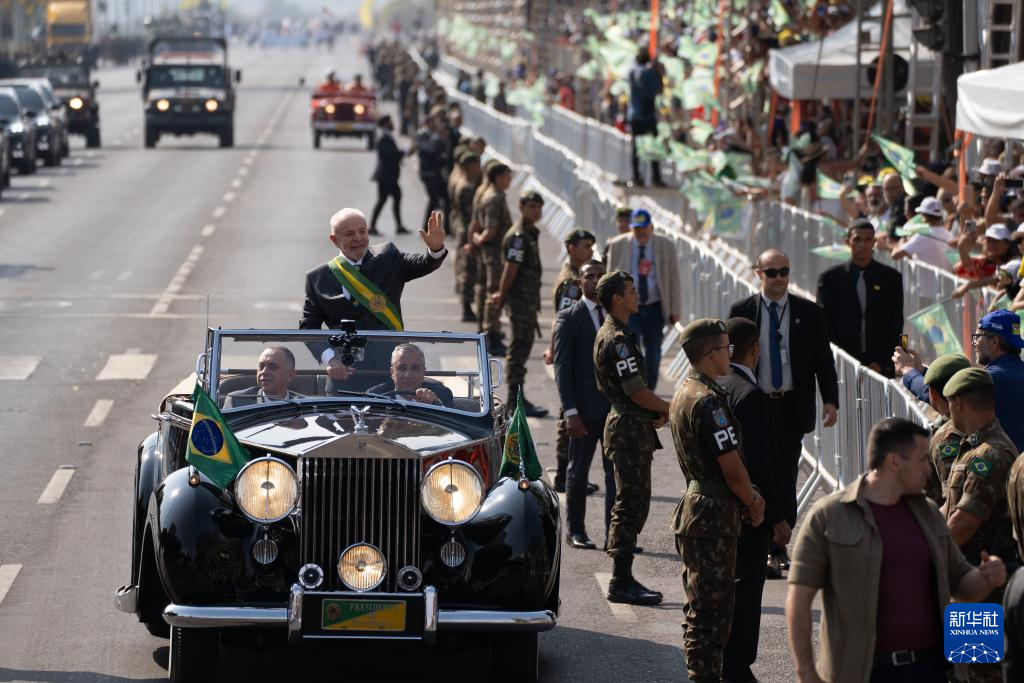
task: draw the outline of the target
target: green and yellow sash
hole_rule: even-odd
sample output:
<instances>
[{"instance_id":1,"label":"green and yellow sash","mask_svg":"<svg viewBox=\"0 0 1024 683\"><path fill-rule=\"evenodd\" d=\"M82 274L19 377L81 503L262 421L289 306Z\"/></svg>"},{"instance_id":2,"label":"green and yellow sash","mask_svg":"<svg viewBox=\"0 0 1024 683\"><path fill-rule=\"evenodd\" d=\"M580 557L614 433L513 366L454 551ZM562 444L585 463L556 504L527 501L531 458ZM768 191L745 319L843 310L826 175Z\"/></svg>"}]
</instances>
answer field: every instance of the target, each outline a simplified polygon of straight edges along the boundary
<instances>
[{"instance_id":1,"label":"green and yellow sash","mask_svg":"<svg viewBox=\"0 0 1024 683\"><path fill-rule=\"evenodd\" d=\"M403 331L403 324L398 309L378 287L362 274L360 270L351 265L339 255L330 261L328 265L331 271L337 279L355 300L368 310L389 329L395 331Z\"/></svg>"}]
</instances>

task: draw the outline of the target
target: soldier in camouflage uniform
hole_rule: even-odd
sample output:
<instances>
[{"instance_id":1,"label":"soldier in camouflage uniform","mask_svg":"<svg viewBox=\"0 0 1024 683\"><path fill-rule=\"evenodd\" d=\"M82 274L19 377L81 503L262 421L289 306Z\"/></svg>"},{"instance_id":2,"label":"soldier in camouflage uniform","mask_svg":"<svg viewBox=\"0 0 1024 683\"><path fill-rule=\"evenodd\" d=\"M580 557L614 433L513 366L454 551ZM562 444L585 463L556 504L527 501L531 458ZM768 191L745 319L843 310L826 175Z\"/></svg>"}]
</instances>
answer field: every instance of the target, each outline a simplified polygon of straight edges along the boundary
<instances>
[{"instance_id":1,"label":"soldier in camouflage uniform","mask_svg":"<svg viewBox=\"0 0 1024 683\"><path fill-rule=\"evenodd\" d=\"M628 326L629 317L638 310L639 298L631 275L622 271L614 271L603 276L597 284L598 298L607 315L596 337L593 355L598 390L608 399L611 407L604 426L603 445L605 456L613 462L616 491L608 535L607 553L613 558L614 566L607 596L608 601L641 605L653 605L661 602L663 594L646 588L633 577L632 566L638 536L648 517L651 492L651 463L654 451L662 447L655 430L666 422L669 405L648 387L643 352L636 335Z\"/></svg>"},{"instance_id":2,"label":"soldier in camouflage uniform","mask_svg":"<svg viewBox=\"0 0 1024 683\"><path fill-rule=\"evenodd\" d=\"M582 297L582 291L579 279L580 268L592 258L595 239L594 235L588 231L578 228L569 233L563 241L567 254L567 258L555 280L552 295L556 321L558 313L569 308ZM553 483L556 491L565 493L566 474L568 463L568 450L569 438L564 417L560 412L556 428L556 456L557 468ZM544 362L549 365L553 363L554 343L554 320L549 344L544 354ZM597 490L596 485L588 484L589 494Z\"/></svg>"},{"instance_id":3,"label":"soldier in camouflage uniform","mask_svg":"<svg viewBox=\"0 0 1024 683\"><path fill-rule=\"evenodd\" d=\"M463 313L462 322L476 322L477 318L472 309L477 279L477 260L474 254L465 248L469 238L469 232L472 219L472 208L474 195L481 182L481 170L479 157L473 152L467 150L459 158L457 169L460 169L459 180L455 185L451 194L453 209L450 221L457 238L456 265L457 290L461 295Z\"/></svg>"},{"instance_id":4,"label":"soldier in camouflage uniform","mask_svg":"<svg viewBox=\"0 0 1024 683\"><path fill-rule=\"evenodd\" d=\"M931 434L929 452L932 464L925 492L940 508L944 504L949 471L959 451L959 443L962 437L949 420L949 405L942 393L948 380L958 371L970 367L970 361L961 354L946 354L936 359L929 367L924 377L924 381L929 393L929 404L941 415L930 427Z\"/></svg>"},{"instance_id":5,"label":"soldier in camouflage uniform","mask_svg":"<svg viewBox=\"0 0 1024 683\"><path fill-rule=\"evenodd\" d=\"M491 187L488 174L493 167L497 166L500 162L495 159L490 159L482 165L481 181L473 195L469 222L467 228L467 242L463 249L463 253L473 262L477 276L474 286L473 294L478 324L478 332L482 331L484 309L486 304L486 292L480 281L483 268L480 250L474 245L473 236L481 231L481 200Z\"/></svg>"},{"instance_id":6,"label":"soldier in camouflage uniform","mask_svg":"<svg viewBox=\"0 0 1024 683\"><path fill-rule=\"evenodd\" d=\"M949 402L951 422L960 433L968 435L959 442L959 452L950 469L945 514L953 541L959 545L968 563L979 565L985 553L1003 558L1009 574L1018 566L1007 497L1007 483L1018 453L1013 443L1001 427L995 413L994 382L986 370L972 367L959 371L950 378L944 389L944 395ZM997 683L1003 681L999 664L972 664L966 667L971 683ZM1003 588L999 588L986 598L986 602L1002 603Z\"/></svg>"},{"instance_id":7,"label":"soldier in camouflage uniform","mask_svg":"<svg viewBox=\"0 0 1024 683\"><path fill-rule=\"evenodd\" d=\"M507 350L501 340L500 308L494 306L491 296L497 291L502 270L501 242L504 236L513 223L506 199L505 193L512 181L512 172L508 166L500 163L491 167L488 173L490 187L481 197L479 207L479 218L480 230L472 235L472 242L479 253L481 269L478 273L477 300L483 313L482 330L487 333L490 355L504 356Z\"/></svg>"},{"instance_id":8,"label":"soldier in camouflage uniform","mask_svg":"<svg viewBox=\"0 0 1024 683\"><path fill-rule=\"evenodd\" d=\"M765 505L763 499L752 485L740 455L742 435L728 404L726 391L712 378L728 374L731 348L725 322L712 319L698 319L686 326L680 339L692 369L671 402L670 421L677 457L688 486L676 509L672 522L677 548L683 562L683 580L686 603L684 614L684 649L689 677L694 682L720 681L723 669L723 652L729 637L734 607L737 542L743 517L756 526L763 522ZM751 435L751 438L765 438L770 435Z\"/></svg>"},{"instance_id":9,"label":"soldier in camouflage uniform","mask_svg":"<svg viewBox=\"0 0 1024 683\"><path fill-rule=\"evenodd\" d=\"M502 270L497 289L488 300L488 305L499 311L507 303L512 331L506 364L505 378L508 385L508 404L513 406L525 382L526 366L538 326L542 269L540 257L538 220L542 217L543 197L535 190L523 192L519 204L521 217L505 234L501 243ZM524 395L523 402L527 416L538 417L546 416L548 411L529 402Z\"/></svg>"}]
</instances>

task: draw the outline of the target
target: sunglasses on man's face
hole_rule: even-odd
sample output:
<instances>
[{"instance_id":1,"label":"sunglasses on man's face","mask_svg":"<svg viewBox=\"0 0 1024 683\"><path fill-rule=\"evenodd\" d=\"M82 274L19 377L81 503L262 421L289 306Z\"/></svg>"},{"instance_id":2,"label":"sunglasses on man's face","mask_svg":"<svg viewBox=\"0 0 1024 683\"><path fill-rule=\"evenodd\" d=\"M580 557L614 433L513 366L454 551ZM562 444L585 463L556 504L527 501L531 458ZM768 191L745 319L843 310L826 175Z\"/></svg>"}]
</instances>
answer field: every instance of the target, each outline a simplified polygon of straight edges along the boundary
<instances>
[{"instance_id":1,"label":"sunglasses on man's face","mask_svg":"<svg viewBox=\"0 0 1024 683\"><path fill-rule=\"evenodd\" d=\"M781 277L785 278L790 276L790 267L777 268L765 268L760 270L766 277L771 278Z\"/></svg>"}]
</instances>

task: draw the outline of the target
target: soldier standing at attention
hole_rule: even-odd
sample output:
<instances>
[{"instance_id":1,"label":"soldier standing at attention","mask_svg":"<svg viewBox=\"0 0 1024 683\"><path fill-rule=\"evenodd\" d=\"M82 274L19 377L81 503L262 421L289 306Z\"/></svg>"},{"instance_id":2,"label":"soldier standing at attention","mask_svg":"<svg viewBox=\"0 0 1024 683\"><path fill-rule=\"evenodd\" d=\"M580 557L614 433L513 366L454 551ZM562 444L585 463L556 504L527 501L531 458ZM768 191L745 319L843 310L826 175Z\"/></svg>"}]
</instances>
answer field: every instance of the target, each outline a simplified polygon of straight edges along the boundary
<instances>
[{"instance_id":1,"label":"soldier standing at attention","mask_svg":"<svg viewBox=\"0 0 1024 683\"><path fill-rule=\"evenodd\" d=\"M527 361L534 342L540 305L540 294L542 269L538 244L539 230L537 226L543 212L543 196L535 190L523 192L519 204L521 217L505 234L501 242L501 255L503 266L496 290L489 298L488 304L498 313L507 302L512 331L505 371L508 386L508 405L513 406L525 380ZM529 402L523 394L523 402L526 415L532 417L545 417L549 411Z\"/></svg>"},{"instance_id":2,"label":"soldier standing at attention","mask_svg":"<svg viewBox=\"0 0 1024 683\"><path fill-rule=\"evenodd\" d=\"M646 521L649 511L651 491L651 463L654 451L662 447L656 432L667 420L669 405L649 388L643 353L636 334L628 327L629 317L638 310L639 298L630 273L615 271L602 276L597 285L599 302L608 315L597 334L593 354L598 389L610 403L610 410L604 426L603 443L605 454L613 463L616 490L608 536L607 552L613 559L614 567L606 598L611 602L647 605L660 604L662 593L647 589L633 577L632 566L638 536Z\"/></svg>"},{"instance_id":3,"label":"soldier standing at attention","mask_svg":"<svg viewBox=\"0 0 1024 683\"><path fill-rule=\"evenodd\" d=\"M681 336L684 351L691 364L691 371L672 399L670 414L671 428L679 464L689 485L674 513L672 524L683 565L683 581L686 600L683 643L689 678L696 683L721 680L723 669L723 652L729 637L734 608L737 543L743 518L756 527L764 521L765 501L752 485L740 454L742 435L728 405L726 392L713 378L728 375L731 347L725 322L708 318L696 320L687 325ZM769 435L751 435L751 438L765 438Z\"/></svg>"},{"instance_id":4,"label":"soldier standing at attention","mask_svg":"<svg viewBox=\"0 0 1024 683\"><path fill-rule=\"evenodd\" d=\"M482 165L481 174L481 182L475 189L472 199L470 217L467 226L467 241L462 249L468 260L473 262L475 268L476 278L472 295L476 304L476 313L478 325L477 331L481 332L483 328L483 317L486 304L486 295L481 253L474 243L473 236L482 230L481 223L481 201L483 197L491 187L489 176L490 170L501 162L494 159L490 159Z\"/></svg>"},{"instance_id":5,"label":"soldier standing at attention","mask_svg":"<svg viewBox=\"0 0 1024 683\"><path fill-rule=\"evenodd\" d=\"M473 306L477 276L477 259L470 249L466 251L472 219L472 206L475 193L481 182L481 171L479 155L467 149L460 157L457 168L462 170L451 194L453 208L451 220L457 239L456 264L457 290L462 297L462 322L476 322L478 318L473 311Z\"/></svg>"},{"instance_id":6,"label":"soldier standing at attention","mask_svg":"<svg viewBox=\"0 0 1024 683\"><path fill-rule=\"evenodd\" d=\"M553 302L556 322L558 313L569 308L581 298L580 267L592 259L595 236L588 231L578 228L569 233L563 241L567 254L567 258L555 280L553 291ZM555 491L565 493L569 437L564 419L560 412L556 430L556 456L557 468L553 483ZM544 362L550 366L554 361L554 336L555 322L553 321L549 344L544 353ZM596 491L598 487L588 483L588 495Z\"/></svg>"},{"instance_id":7,"label":"soldier standing at attention","mask_svg":"<svg viewBox=\"0 0 1024 683\"><path fill-rule=\"evenodd\" d=\"M480 230L472 235L472 243L480 252L482 268L478 275L480 283L483 287L482 295L478 295L478 301L484 296L482 327L488 338L488 351L491 355L501 357L506 355L507 349L501 341L500 308L495 306L493 294L497 292L502 271L502 257L501 248L503 238L513 223L508 207L505 194L512 181L512 171L506 164L496 164L486 172L491 187L481 196L479 218Z\"/></svg>"},{"instance_id":8,"label":"soldier standing at attention","mask_svg":"<svg viewBox=\"0 0 1024 683\"><path fill-rule=\"evenodd\" d=\"M982 368L971 367L957 372L946 383L943 393L949 403L951 422L960 433L966 435L959 443L959 451L952 465L947 483L945 513L952 540L958 545L969 563L977 566L991 554L1005 559L1008 574L1018 566L1007 497L1007 484L1013 464L1018 454L1013 442L1001 427L995 413L995 387L991 375ZM974 683L998 683L1003 681L1000 664L975 664L968 665L969 682ZM984 601L1002 603L1003 593L1001 588L992 592Z\"/></svg>"}]
</instances>

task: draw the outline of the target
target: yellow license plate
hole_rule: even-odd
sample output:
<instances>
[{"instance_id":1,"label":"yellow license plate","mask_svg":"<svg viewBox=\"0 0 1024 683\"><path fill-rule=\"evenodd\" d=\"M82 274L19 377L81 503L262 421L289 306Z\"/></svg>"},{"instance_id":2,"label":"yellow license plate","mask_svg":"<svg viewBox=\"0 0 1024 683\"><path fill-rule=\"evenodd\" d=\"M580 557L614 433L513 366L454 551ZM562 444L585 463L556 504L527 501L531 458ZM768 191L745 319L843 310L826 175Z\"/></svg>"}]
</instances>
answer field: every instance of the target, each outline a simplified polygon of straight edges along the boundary
<instances>
[{"instance_id":1,"label":"yellow license plate","mask_svg":"<svg viewBox=\"0 0 1024 683\"><path fill-rule=\"evenodd\" d=\"M346 631L393 632L404 632L406 627L406 603L402 601L376 600L325 599L322 604L322 626L323 630Z\"/></svg>"},{"instance_id":2,"label":"yellow license plate","mask_svg":"<svg viewBox=\"0 0 1024 683\"><path fill-rule=\"evenodd\" d=\"M335 122L335 130L340 132L343 131L348 131L352 130L352 124L347 122Z\"/></svg>"}]
</instances>

